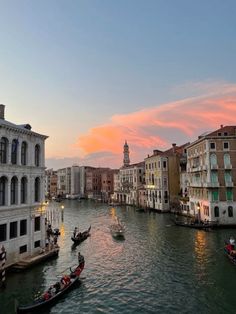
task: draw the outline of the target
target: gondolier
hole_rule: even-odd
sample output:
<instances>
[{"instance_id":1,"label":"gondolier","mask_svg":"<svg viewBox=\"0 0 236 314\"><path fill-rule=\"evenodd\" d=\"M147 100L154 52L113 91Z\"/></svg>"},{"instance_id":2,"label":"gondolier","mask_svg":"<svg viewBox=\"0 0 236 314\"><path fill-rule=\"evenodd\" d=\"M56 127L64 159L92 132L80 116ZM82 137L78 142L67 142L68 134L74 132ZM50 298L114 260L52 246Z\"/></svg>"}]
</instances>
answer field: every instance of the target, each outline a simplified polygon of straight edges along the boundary
<instances>
[{"instance_id":1,"label":"gondolier","mask_svg":"<svg viewBox=\"0 0 236 314\"><path fill-rule=\"evenodd\" d=\"M78 252L78 263L79 265L84 264L84 256L79 253L81 252Z\"/></svg>"}]
</instances>

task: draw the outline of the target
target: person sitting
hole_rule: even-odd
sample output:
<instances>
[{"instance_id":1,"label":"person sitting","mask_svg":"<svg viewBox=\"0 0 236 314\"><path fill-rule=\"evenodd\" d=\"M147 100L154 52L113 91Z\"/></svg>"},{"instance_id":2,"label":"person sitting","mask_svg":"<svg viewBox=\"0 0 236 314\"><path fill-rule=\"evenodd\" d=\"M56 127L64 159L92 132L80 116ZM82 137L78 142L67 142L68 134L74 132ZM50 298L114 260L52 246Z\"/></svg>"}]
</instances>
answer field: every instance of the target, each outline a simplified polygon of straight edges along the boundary
<instances>
[{"instance_id":1,"label":"person sitting","mask_svg":"<svg viewBox=\"0 0 236 314\"><path fill-rule=\"evenodd\" d=\"M232 249L230 242L229 244L227 244L225 248L229 255L231 253Z\"/></svg>"},{"instance_id":2,"label":"person sitting","mask_svg":"<svg viewBox=\"0 0 236 314\"><path fill-rule=\"evenodd\" d=\"M61 283L57 282L54 284L55 292L56 293L58 293L60 289L60 284Z\"/></svg>"},{"instance_id":3,"label":"person sitting","mask_svg":"<svg viewBox=\"0 0 236 314\"><path fill-rule=\"evenodd\" d=\"M49 292L47 291L46 291L43 296L44 301L45 300L48 300L51 296Z\"/></svg>"},{"instance_id":4,"label":"person sitting","mask_svg":"<svg viewBox=\"0 0 236 314\"><path fill-rule=\"evenodd\" d=\"M81 232L78 232L76 236L76 239L80 240L82 236Z\"/></svg>"},{"instance_id":5,"label":"person sitting","mask_svg":"<svg viewBox=\"0 0 236 314\"><path fill-rule=\"evenodd\" d=\"M231 236L229 240L230 246L231 244L231 249L234 250L235 246L235 239Z\"/></svg>"}]
</instances>

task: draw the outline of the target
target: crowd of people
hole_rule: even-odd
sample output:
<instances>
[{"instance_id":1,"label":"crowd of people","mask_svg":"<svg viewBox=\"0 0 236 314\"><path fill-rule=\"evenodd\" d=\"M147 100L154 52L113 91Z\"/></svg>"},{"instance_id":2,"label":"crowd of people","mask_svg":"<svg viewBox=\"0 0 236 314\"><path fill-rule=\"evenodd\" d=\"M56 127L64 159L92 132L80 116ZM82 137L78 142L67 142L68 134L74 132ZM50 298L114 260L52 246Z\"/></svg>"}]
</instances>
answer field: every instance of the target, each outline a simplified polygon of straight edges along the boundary
<instances>
[{"instance_id":1,"label":"crowd of people","mask_svg":"<svg viewBox=\"0 0 236 314\"><path fill-rule=\"evenodd\" d=\"M55 234L50 223L47 226L46 233L45 246L46 250L50 250L50 249L58 247L58 243L57 245L58 239L58 233Z\"/></svg>"}]
</instances>

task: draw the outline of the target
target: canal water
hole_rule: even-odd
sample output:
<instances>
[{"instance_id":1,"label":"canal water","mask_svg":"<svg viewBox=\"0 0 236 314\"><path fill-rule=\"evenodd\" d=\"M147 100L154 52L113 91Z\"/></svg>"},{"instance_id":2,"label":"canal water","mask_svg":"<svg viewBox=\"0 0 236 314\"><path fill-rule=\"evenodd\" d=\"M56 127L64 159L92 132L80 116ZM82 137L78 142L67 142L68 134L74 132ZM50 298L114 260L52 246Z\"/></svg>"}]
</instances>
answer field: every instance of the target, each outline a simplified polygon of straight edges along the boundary
<instances>
[{"instance_id":1,"label":"canal water","mask_svg":"<svg viewBox=\"0 0 236 314\"><path fill-rule=\"evenodd\" d=\"M236 313L235 287L236 277L236 267L224 255L223 251L224 239L232 235L236 236L236 230L220 230L207 232L174 226L169 214L146 213L137 211L132 207L120 207L112 208L105 204L88 201L79 202L75 200L49 204L48 217L52 222L54 227L59 227L61 231L59 238L60 252L58 258L35 267L31 270L16 274L8 274L7 279L7 288L0 292L0 314L14 314L14 300L17 299L22 304L30 303L34 296L59 279L68 267L77 264L77 255L79 251L84 255L86 263L78 286L52 307L39 313L60 313L64 314L81 313L188 313ZM112 238L108 226L114 222L115 216L119 217L126 227L125 240L116 240ZM71 235L75 226L79 227L80 231L87 229L91 224L91 236L76 248L72 247Z\"/></svg>"}]
</instances>

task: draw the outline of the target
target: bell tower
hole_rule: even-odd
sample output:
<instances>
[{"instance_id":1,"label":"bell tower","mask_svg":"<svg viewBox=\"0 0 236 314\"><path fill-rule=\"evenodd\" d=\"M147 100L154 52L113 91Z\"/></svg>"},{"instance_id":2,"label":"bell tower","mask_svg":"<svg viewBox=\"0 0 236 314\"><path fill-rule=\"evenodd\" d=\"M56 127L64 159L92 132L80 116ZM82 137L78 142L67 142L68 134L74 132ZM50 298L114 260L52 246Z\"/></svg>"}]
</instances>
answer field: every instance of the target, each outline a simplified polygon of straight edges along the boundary
<instances>
[{"instance_id":1,"label":"bell tower","mask_svg":"<svg viewBox=\"0 0 236 314\"><path fill-rule=\"evenodd\" d=\"M127 141L125 141L123 153L124 154L123 165L125 167L129 166L130 162L129 153L129 147L127 143Z\"/></svg>"}]
</instances>

